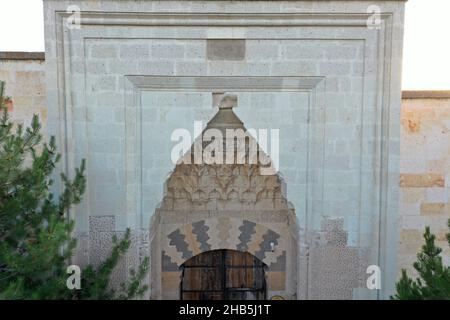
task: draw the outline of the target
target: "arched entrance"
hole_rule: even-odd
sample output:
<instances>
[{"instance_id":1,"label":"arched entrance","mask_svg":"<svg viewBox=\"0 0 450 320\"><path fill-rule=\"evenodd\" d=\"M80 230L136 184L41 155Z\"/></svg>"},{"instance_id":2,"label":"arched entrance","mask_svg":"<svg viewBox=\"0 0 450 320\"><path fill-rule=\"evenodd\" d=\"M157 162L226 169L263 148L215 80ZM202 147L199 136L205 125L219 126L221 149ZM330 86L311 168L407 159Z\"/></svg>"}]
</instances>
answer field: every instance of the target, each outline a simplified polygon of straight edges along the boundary
<instances>
[{"instance_id":1,"label":"arched entrance","mask_svg":"<svg viewBox=\"0 0 450 320\"><path fill-rule=\"evenodd\" d=\"M258 144L234 112L232 106L237 103L236 97L224 97L219 104L219 110L202 133L210 129L219 130L225 138L229 128L235 133L244 131L246 139L251 139L245 145L245 159L253 159L243 161L236 148L233 162L223 158L224 163L196 163L195 151L200 145L203 152L207 146L199 138L177 163L164 185L164 196L153 217L149 237L152 266L150 283L152 299L263 299L277 295L295 299L297 291L297 262L298 229L295 209L286 196L286 184L278 173L268 170L268 157L260 148L256 154L259 160L254 163L254 151L250 152L250 145ZM240 143L239 150L244 144Z\"/></svg>"},{"instance_id":2,"label":"arched entrance","mask_svg":"<svg viewBox=\"0 0 450 320\"><path fill-rule=\"evenodd\" d=\"M250 253L233 250L215 250L202 253L195 256L186 261L181 267L182 271L180 287L180 300L261 300L266 299L266 293L265 264Z\"/></svg>"}]
</instances>

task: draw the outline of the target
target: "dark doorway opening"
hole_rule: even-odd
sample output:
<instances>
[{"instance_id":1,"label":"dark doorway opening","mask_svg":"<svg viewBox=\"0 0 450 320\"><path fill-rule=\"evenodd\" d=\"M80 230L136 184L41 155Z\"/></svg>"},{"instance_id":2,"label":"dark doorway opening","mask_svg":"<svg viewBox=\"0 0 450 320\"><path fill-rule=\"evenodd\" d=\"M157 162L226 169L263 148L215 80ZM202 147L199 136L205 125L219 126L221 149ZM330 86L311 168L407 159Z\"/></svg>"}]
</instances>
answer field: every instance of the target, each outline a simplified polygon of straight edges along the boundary
<instances>
[{"instance_id":1,"label":"dark doorway opening","mask_svg":"<svg viewBox=\"0 0 450 320\"><path fill-rule=\"evenodd\" d=\"M266 293L265 264L250 253L233 250L214 250L202 253L189 259L181 266L182 272L180 287L180 300L262 300L266 299Z\"/></svg>"}]
</instances>

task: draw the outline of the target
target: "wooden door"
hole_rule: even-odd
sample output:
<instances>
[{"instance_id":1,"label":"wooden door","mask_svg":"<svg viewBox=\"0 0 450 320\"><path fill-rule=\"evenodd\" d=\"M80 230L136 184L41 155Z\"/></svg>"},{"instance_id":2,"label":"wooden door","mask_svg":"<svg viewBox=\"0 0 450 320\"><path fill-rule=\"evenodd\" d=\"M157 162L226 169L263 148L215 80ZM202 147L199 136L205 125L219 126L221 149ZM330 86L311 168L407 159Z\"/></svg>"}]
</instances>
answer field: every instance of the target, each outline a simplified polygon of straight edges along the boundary
<instances>
[{"instance_id":1,"label":"wooden door","mask_svg":"<svg viewBox=\"0 0 450 320\"><path fill-rule=\"evenodd\" d=\"M232 250L213 250L198 255L185 262L182 266L182 277L180 287L180 298L183 300L261 300L266 298L266 286L264 269L265 265L258 259L249 253Z\"/></svg>"}]
</instances>

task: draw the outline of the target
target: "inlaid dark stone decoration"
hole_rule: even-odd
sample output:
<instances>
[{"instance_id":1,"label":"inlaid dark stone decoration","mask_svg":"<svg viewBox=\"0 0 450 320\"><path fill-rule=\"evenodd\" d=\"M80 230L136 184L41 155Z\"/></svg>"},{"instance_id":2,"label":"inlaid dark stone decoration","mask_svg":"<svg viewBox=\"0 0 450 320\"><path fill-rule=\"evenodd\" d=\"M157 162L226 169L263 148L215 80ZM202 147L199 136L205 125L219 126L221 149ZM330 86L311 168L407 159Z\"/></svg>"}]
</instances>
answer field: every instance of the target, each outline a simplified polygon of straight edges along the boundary
<instances>
[{"instance_id":1,"label":"inlaid dark stone decoration","mask_svg":"<svg viewBox=\"0 0 450 320\"><path fill-rule=\"evenodd\" d=\"M246 52L246 43L244 39L207 39L207 56L208 60L234 61L244 60Z\"/></svg>"},{"instance_id":2,"label":"inlaid dark stone decoration","mask_svg":"<svg viewBox=\"0 0 450 320\"><path fill-rule=\"evenodd\" d=\"M272 246L274 247L279 244L278 243L277 239L281 236L275 232L271 230L267 230L267 231L263 236L263 240L260 246L261 249L255 253L255 256L261 260L264 260L266 252L270 252L272 250Z\"/></svg>"},{"instance_id":3,"label":"inlaid dark stone decoration","mask_svg":"<svg viewBox=\"0 0 450 320\"><path fill-rule=\"evenodd\" d=\"M237 247L237 250L242 251L246 251L248 248L248 244L250 241L252 236L255 232L255 228L256 224L252 222L247 221L243 221L243 225L238 229L241 231L239 238L241 241Z\"/></svg>"},{"instance_id":4,"label":"inlaid dark stone decoration","mask_svg":"<svg viewBox=\"0 0 450 320\"><path fill-rule=\"evenodd\" d=\"M162 271L179 271L179 268L176 263L173 263L170 258L165 252L166 251L162 251L162 255L161 253L162 259Z\"/></svg>"},{"instance_id":5,"label":"inlaid dark stone decoration","mask_svg":"<svg viewBox=\"0 0 450 320\"><path fill-rule=\"evenodd\" d=\"M286 251L283 251L281 255L278 256L276 262L269 265L268 271L285 271L286 267Z\"/></svg>"},{"instance_id":6,"label":"inlaid dark stone decoration","mask_svg":"<svg viewBox=\"0 0 450 320\"><path fill-rule=\"evenodd\" d=\"M176 247L177 251L182 253L182 257L185 259L190 259L193 255L192 251L189 250L189 245L185 240L186 236L181 233L179 229L175 230L175 231L168 235L168 237L170 240L170 245L174 245Z\"/></svg>"},{"instance_id":7,"label":"inlaid dark stone decoration","mask_svg":"<svg viewBox=\"0 0 450 320\"><path fill-rule=\"evenodd\" d=\"M276 263L280 263L278 259L286 249L286 236L287 232L276 232L265 225L256 223L251 221L228 217L223 217L219 218L211 218L184 225L169 234L163 248L164 253L172 264L179 266L191 257L210 250L227 249L236 250L250 253L254 255L269 266ZM168 262L164 262L168 266Z\"/></svg>"},{"instance_id":8,"label":"inlaid dark stone decoration","mask_svg":"<svg viewBox=\"0 0 450 320\"><path fill-rule=\"evenodd\" d=\"M193 232L197 237L197 239L200 244L200 249L203 251L209 251L211 247L207 242L209 238L208 234L207 233L209 229L209 227L205 225L205 221L200 221L192 224L193 228Z\"/></svg>"}]
</instances>

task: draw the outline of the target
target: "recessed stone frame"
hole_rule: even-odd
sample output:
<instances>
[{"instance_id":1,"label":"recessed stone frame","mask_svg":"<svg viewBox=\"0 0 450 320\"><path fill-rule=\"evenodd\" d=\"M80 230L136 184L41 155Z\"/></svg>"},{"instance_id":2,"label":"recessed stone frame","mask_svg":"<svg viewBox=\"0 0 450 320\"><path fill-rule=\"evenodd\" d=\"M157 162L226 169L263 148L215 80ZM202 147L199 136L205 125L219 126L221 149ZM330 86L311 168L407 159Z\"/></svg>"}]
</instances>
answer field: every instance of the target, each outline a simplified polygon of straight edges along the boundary
<instances>
[{"instance_id":1,"label":"recessed stone frame","mask_svg":"<svg viewBox=\"0 0 450 320\"><path fill-rule=\"evenodd\" d=\"M370 33L366 30L367 14L354 14L344 6L339 6L334 14L325 14L308 12L304 13L201 13L177 14L171 13L135 13L131 12L119 14L100 12L83 12L81 21L82 29L86 31L89 26L103 27L124 26L239 26L243 27L252 26L278 27L289 26L345 27L339 39L345 38L346 31L358 27L358 35L367 34L359 40L365 41L371 37L373 45L364 52L376 53L377 69L363 82L377 88L370 97L363 95L362 106L372 103L376 105L378 115L376 132L377 142L375 160L377 166L375 170L365 168L375 173L374 181L379 188L379 192L370 195L377 204L378 217L380 228L379 233L378 264L385 270L380 297L388 298L395 276L396 221L398 185L398 151L395 146L398 142L398 109L400 101L400 90L399 86L400 62L392 61L392 57L400 57L401 39L401 28L395 25L400 18L397 13L385 12L381 14L382 24L380 30ZM84 36L80 31L64 29L66 17L65 8L66 3L61 2L59 11L52 12L48 10L49 19L46 24L47 45L47 74L49 110L49 132L57 136L57 142L63 152L62 170L70 174L79 160L87 154L87 142L78 137L76 147L73 135L73 90L70 77L71 55L83 58L83 51L79 48L71 48L69 40L83 42ZM90 213L87 207L89 200L80 206L80 212ZM81 103L86 105L89 97L83 96ZM87 228L87 219L83 220L81 227ZM81 96L85 95L85 88L81 88ZM233 35L224 33L224 37L233 37ZM375 66L369 65L365 56L365 66ZM365 68L365 74L370 72L369 68ZM273 35L282 37L282 32ZM397 10L390 6L386 5L388 9ZM53 8L60 4L52 3ZM121 10L120 5L114 10ZM154 10L150 6L147 11Z\"/></svg>"},{"instance_id":2,"label":"recessed stone frame","mask_svg":"<svg viewBox=\"0 0 450 320\"><path fill-rule=\"evenodd\" d=\"M152 76L126 76L127 81L126 88L126 118L127 128L132 128L127 133L127 138L137 137L134 145L127 145L127 165L129 170L136 168L142 168L140 150L142 144L141 137L140 92L145 91L179 91L194 92L198 91L209 92L307 92L309 96L308 113L309 117L308 150L304 150L308 157L308 174L307 193L303 195L305 203L309 203L313 199L321 200L324 181L313 178L317 174L319 178L323 176L319 171L323 169L323 146L322 142L324 133L323 120L325 116L325 107L323 99L325 87L324 77L212 77L206 76L202 77ZM140 180L141 174L137 173L135 178L129 177L130 185L128 196L130 207L135 203L141 204L142 195L140 191ZM312 227L313 214L320 213L320 209L312 205L306 205L309 210L306 214L305 234L308 230L308 226ZM133 208L138 216L142 217L141 208ZM140 221L140 228L146 228L144 222ZM138 195L141 199L134 199L134 194ZM136 181L133 187L133 180ZM309 167L310 163L314 167Z\"/></svg>"}]
</instances>

